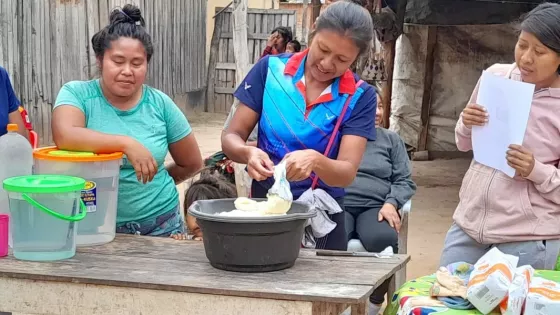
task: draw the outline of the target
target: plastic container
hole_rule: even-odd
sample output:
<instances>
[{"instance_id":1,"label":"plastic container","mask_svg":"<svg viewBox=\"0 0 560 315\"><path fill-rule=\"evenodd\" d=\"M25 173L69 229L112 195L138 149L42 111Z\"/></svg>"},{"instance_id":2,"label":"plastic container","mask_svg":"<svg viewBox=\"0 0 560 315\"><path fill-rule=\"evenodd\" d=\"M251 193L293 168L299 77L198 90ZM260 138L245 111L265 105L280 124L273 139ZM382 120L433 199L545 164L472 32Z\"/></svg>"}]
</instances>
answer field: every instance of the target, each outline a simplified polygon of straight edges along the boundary
<instances>
[{"instance_id":1,"label":"plastic container","mask_svg":"<svg viewBox=\"0 0 560 315\"><path fill-rule=\"evenodd\" d=\"M8 247L9 233L9 215L5 214L0 214L0 257L4 257L8 255L8 251L9 245Z\"/></svg>"},{"instance_id":2,"label":"plastic container","mask_svg":"<svg viewBox=\"0 0 560 315\"><path fill-rule=\"evenodd\" d=\"M18 126L15 124L9 124L7 127L8 133L0 137L0 184L7 178L19 176L27 176L32 174L33 163L32 148L29 141L18 133ZM9 214L8 194L0 186L0 214ZM11 233L9 236L9 245L12 246Z\"/></svg>"},{"instance_id":3,"label":"plastic container","mask_svg":"<svg viewBox=\"0 0 560 315\"><path fill-rule=\"evenodd\" d=\"M55 147L41 148L34 151L34 174L51 174L75 176L86 179L86 188L82 191L81 196L86 206L88 215L78 226L77 246L99 245L110 242L114 239L116 226L119 178L123 157L123 153L103 154L97 154L85 152L72 152L59 150Z\"/></svg>"},{"instance_id":4,"label":"plastic container","mask_svg":"<svg viewBox=\"0 0 560 315\"><path fill-rule=\"evenodd\" d=\"M306 221L317 214L307 205L294 201L290 210L286 215L255 217L241 217L221 216L216 213L234 210L234 199L223 199L221 200L203 200L193 203L188 211L191 215L195 217L204 235L203 239L206 255L211 265L218 269L241 272L267 272L280 270L292 267L298 257L301 246ZM254 199L260 201L265 199Z\"/></svg>"},{"instance_id":5,"label":"plastic container","mask_svg":"<svg viewBox=\"0 0 560 315\"><path fill-rule=\"evenodd\" d=\"M70 258L75 255L76 247L77 221L81 221L86 215L86 208L80 197L86 183L84 179L75 177L55 175L33 175L6 179L3 183L4 189L8 192L11 216L10 216L13 240L13 254L16 259L38 261L50 261Z\"/></svg>"}]
</instances>

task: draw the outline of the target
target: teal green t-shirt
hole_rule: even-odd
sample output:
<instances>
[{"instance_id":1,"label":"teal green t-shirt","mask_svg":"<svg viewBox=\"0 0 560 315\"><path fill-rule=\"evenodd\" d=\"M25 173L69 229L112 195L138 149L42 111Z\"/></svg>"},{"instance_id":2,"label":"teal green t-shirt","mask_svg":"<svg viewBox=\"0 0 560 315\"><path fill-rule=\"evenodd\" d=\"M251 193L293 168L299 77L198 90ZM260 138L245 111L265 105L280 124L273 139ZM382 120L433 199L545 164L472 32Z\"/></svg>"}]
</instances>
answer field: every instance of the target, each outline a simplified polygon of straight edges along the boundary
<instances>
[{"instance_id":1,"label":"teal green t-shirt","mask_svg":"<svg viewBox=\"0 0 560 315\"><path fill-rule=\"evenodd\" d=\"M57 97L54 108L63 105L71 105L81 110L85 114L86 128L108 134L129 136L143 144L152 154L159 166L153 181L146 184L140 183L137 179L134 169L125 157L120 173L120 181L118 197L117 226L129 222L136 222L155 217L176 209L179 204L178 193L174 181L164 166L169 144L179 141L190 134L192 130L185 116L170 97L157 89L144 85L142 97L138 105L128 111L122 111L112 106L106 99L102 93L99 80L91 81L73 81L66 84L62 87Z\"/></svg>"}]
</instances>

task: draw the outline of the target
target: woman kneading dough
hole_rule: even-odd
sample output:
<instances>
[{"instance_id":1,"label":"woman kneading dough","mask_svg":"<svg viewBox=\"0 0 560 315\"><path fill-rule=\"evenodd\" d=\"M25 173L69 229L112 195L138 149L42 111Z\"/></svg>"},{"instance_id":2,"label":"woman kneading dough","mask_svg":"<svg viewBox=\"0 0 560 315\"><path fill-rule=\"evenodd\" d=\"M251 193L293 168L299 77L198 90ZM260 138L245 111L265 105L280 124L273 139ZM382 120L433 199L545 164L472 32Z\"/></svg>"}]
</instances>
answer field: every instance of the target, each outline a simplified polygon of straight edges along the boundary
<instances>
[{"instance_id":1,"label":"woman kneading dough","mask_svg":"<svg viewBox=\"0 0 560 315\"><path fill-rule=\"evenodd\" d=\"M235 162L247 164L249 175L254 179L250 195L255 198L265 198L274 182L274 166L284 160L293 199L297 199L306 191L312 187L314 179L318 177L317 187L325 191L343 207L344 188L352 183L364 152L367 141L375 139L375 123L376 93L374 88L360 80L349 68L362 52L367 51L373 35L373 25L370 14L361 6L348 2L338 2L329 6L319 17L313 30L313 39L309 48L302 52L294 54L289 53L265 57L257 62L239 86L234 95L241 102L231 122L222 135L222 148L225 154ZM317 248L347 250L347 239L344 226L344 212L330 217L338 225L329 235L317 241ZM259 125L257 147L247 145L246 140L258 121ZM331 150L324 155L333 134Z\"/></svg>"}]
</instances>

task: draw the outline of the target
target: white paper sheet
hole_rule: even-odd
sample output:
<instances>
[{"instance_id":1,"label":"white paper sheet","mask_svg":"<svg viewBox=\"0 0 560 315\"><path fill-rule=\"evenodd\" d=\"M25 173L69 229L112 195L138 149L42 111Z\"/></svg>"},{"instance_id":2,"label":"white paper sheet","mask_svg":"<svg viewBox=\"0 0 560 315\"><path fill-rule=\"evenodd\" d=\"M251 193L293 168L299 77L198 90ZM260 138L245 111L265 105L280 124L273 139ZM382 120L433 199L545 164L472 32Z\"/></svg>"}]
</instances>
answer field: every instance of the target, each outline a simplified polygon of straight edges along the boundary
<instances>
[{"instance_id":1,"label":"white paper sheet","mask_svg":"<svg viewBox=\"0 0 560 315\"><path fill-rule=\"evenodd\" d=\"M506 153L511 144L521 145L524 137L535 87L535 85L509 79L484 71L482 75L477 98L477 103L487 109L489 117L486 126L473 126L472 133L472 139L474 158L477 162L501 171L511 177L515 176L515 170L507 164Z\"/></svg>"}]
</instances>

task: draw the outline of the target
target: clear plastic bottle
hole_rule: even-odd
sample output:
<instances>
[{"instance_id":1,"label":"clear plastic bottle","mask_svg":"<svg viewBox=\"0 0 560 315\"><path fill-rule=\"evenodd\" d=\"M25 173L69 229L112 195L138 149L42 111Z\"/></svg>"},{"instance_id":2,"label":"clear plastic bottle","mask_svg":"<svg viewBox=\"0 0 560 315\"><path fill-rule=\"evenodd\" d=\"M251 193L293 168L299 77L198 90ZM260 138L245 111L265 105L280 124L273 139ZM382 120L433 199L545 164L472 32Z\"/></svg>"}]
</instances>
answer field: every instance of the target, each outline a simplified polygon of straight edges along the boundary
<instances>
[{"instance_id":1,"label":"clear plastic bottle","mask_svg":"<svg viewBox=\"0 0 560 315\"><path fill-rule=\"evenodd\" d=\"M7 178L19 176L25 176L32 175L33 163L33 150L29 141L18 133L18 125L14 124L9 124L7 127L8 133L0 137L0 214L9 214L9 207L8 196L3 187L3 181ZM10 230L9 244L12 245L11 238L11 232Z\"/></svg>"}]
</instances>

